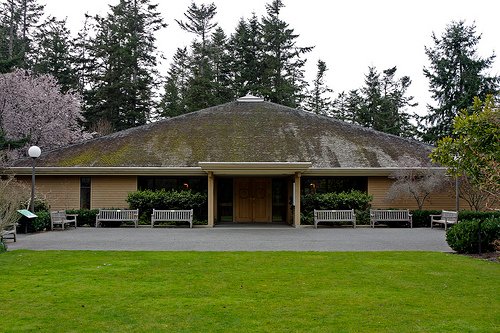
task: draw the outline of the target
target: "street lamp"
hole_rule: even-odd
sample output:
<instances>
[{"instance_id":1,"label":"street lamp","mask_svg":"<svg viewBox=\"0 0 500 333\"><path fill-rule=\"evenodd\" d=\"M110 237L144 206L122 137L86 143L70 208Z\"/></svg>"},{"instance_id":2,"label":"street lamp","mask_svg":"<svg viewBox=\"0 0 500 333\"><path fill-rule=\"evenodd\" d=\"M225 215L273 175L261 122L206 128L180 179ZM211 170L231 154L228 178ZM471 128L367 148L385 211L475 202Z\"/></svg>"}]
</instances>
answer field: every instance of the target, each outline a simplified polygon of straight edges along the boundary
<instances>
[{"instance_id":1,"label":"street lamp","mask_svg":"<svg viewBox=\"0 0 500 333\"><path fill-rule=\"evenodd\" d=\"M32 159L32 179L31 186L32 184L31 191L30 210L33 214L34 213L34 209L35 191L35 172L36 158L38 158L41 154L41 149L37 146L31 146L28 150L28 154Z\"/></svg>"},{"instance_id":2,"label":"street lamp","mask_svg":"<svg viewBox=\"0 0 500 333\"><path fill-rule=\"evenodd\" d=\"M459 179L458 170L458 165L460 162L460 158L458 154L455 154L454 159L457 165L455 167L455 191L455 208L458 214L459 208L459 200L460 202L459 195L460 183Z\"/></svg>"}]
</instances>

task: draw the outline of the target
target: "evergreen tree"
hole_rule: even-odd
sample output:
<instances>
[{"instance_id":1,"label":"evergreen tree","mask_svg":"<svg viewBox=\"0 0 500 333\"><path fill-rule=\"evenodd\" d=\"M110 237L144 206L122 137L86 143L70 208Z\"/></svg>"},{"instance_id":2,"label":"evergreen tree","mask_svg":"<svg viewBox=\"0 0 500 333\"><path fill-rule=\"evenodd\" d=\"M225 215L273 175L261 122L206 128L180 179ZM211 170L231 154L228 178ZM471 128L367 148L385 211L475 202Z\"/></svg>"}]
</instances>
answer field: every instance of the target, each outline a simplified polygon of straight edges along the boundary
<instances>
[{"instance_id":1,"label":"evergreen tree","mask_svg":"<svg viewBox=\"0 0 500 333\"><path fill-rule=\"evenodd\" d=\"M300 47L296 46L296 40L298 37L285 21L280 18L280 13L285 4L280 0L273 0L272 3L266 5L267 16L262 18L263 43L263 62L264 66L261 90L261 94L270 101L281 104L293 107L300 105L304 97L304 89L306 85L304 78L304 70L305 60L300 58L301 55L311 51L313 47Z\"/></svg>"},{"instance_id":2,"label":"evergreen tree","mask_svg":"<svg viewBox=\"0 0 500 333\"><path fill-rule=\"evenodd\" d=\"M329 96L325 95L333 91L328 87L324 81L325 74L328 69L325 62L321 60L318 60L317 67L317 72L316 77L313 82L313 86L306 101L305 108L306 110L319 114L326 115L330 115L332 110L332 103Z\"/></svg>"},{"instance_id":3,"label":"evergreen tree","mask_svg":"<svg viewBox=\"0 0 500 333\"><path fill-rule=\"evenodd\" d=\"M467 26L464 21L457 22L453 21L446 28L445 32L438 38L433 32L432 37L434 45L430 47L425 47L425 52L431 62L429 67L424 68L424 74L429 80L429 90L438 106L428 105L428 115L423 118L428 127L422 136L425 141L434 143L440 138L451 135L453 119L458 115L460 110L469 108L475 96L484 99L487 94L492 94L498 91L500 79L498 76L489 76L486 72L492 65L496 56L492 55L486 58L481 58L477 53L477 46L481 38L476 32L476 25Z\"/></svg>"},{"instance_id":4,"label":"evergreen tree","mask_svg":"<svg viewBox=\"0 0 500 333\"><path fill-rule=\"evenodd\" d=\"M0 72L5 73L10 72L14 67L27 69L30 68L30 57L32 54L32 49L33 35L44 13L44 5L40 5L37 0L6 0L0 4L0 41Z\"/></svg>"},{"instance_id":5,"label":"evergreen tree","mask_svg":"<svg viewBox=\"0 0 500 333\"><path fill-rule=\"evenodd\" d=\"M151 4L149 0L121 0L117 6L110 6L111 12L105 17L94 17L97 30L95 38L91 42L91 57L96 65L96 71L90 79L90 89L85 97L87 108L85 112L87 127L93 127L103 120L109 123L114 130L120 130L144 124L148 121L155 106L154 93L157 59L154 33L165 26L156 5Z\"/></svg>"},{"instance_id":6,"label":"evergreen tree","mask_svg":"<svg viewBox=\"0 0 500 333\"><path fill-rule=\"evenodd\" d=\"M228 102L234 99L235 96L231 89L233 77L231 67L231 58L228 49L228 39L222 28L218 27L212 35L209 48L209 56L213 73L214 85L213 90L214 88L215 102L216 105Z\"/></svg>"},{"instance_id":7,"label":"evergreen tree","mask_svg":"<svg viewBox=\"0 0 500 333\"><path fill-rule=\"evenodd\" d=\"M192 2L190 6L184 15L187 19L187 21L183 21L177 20L176 21L182 29L188 32L193 33L201 39L201 49L205 52L208 38L210 31L217 26L217 23L213 23L212 21L217 12L217 6L213 3L207 5L203 4L199 6L193 2Z\"/></svg>"},{"instance_id":8,"label":"evergreen tree","mask_svg":"<svg viewBox=\"0 0 500 333\"><path fill-rule=\"evenodd\" d=\"M174 55L168 72L164 89L164 94L160 106L161 107L160 116L165 117L172 117L187 113L185 102L191 73L190 66L191 61L186 47L182 48L178 48Z\"/></svg>"},{"instance_id":9,"label":"evergreen tree","mask_svg":"<svg viewBox=\"0 0 500 333\"><path fill-rule=\"evenodd\" d=\"M398 68L395 67L384 70L381 75L375 67L369 67L369 71L365 76L365 84L360 90L351 90L348 95L343 93L335 100L334 114L337 118L387 133L405 137L413 137L415 134L415 129L411 122L411 115L407 113L407 108L416 106L418 104L412 102L413 96L406 96L407 90L411 83L409 76L404 76L398 79L394 77Z\"/></svg>"},{"instance_id":10,"label":"evergreen tree","mask_svg":"<svg viewBox=\"0 0 500 333\"><path fill-rule=\"evenodd\" d=\"M47 23L40 27L38 31L34 34L35 38L33 60L33 68L34 72L44 74L50 74L57 79L63 92L78 88L78 80L73 65L74 58L71 53L72 42L69 29L68 31L65 21L49 20Z\"/></svg>"},{"instance_id":11,"label":"evergreen tree","mask_svg":"<svg viewBox=\"0 0 500 333\"><path fill-rule=\"evenodd\" d=\"M232 71L234 74L232 90L235 96L244 96L249 93L257 96L262 91L263 63L263 52L262 29L257 17L255 14L247 21L241 19L236 28L235 32L231 37L229 43L229 48L232 60Z\"/></svg>"},{"instance_id":12,"label":"evergreen tree","mask_svg":"<svg viewBox=\"0 0 500 333\"><path fill-rule=\"evenodd\" d=\"M185 99L186 111L191 112L218 104L215 94L215 73L209 58L210 46L210 31L218 25L212 21L216 13L216 8L215 4L204 5L198 6L193 1L184 16L188 19L185 21L175 20L183 30L194 34L198 38L193 41L191 48L192 51L191 64L192 73Z\"/></svg>"}]
</instances>

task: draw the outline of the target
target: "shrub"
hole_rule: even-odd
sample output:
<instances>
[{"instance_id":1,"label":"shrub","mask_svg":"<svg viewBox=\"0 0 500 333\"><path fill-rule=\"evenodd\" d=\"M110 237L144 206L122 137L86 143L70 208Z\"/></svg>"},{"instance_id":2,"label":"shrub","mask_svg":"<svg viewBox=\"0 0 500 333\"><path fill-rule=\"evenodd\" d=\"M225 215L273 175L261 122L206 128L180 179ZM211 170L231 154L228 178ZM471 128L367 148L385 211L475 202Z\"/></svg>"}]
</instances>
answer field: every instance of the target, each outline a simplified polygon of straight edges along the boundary
<instances>
[{"instance_id":1,"label":"shrub","mask_svg":"<svg viewBox=\"0 0 500 333\"><path fill-rule=\"evenodd\" d=\"M460 211L459 214L459 221L472 220L476 219L480 220L484 220L488 218L493 217L500 218L500 212L498 211Z\"/></svg>"},{"instance_id":2,"label":"shrub","mask_svg":"<svg viewBox=\"0 0 500 333\"><path fill-rule=\"evenodd\" d=\"M153 209L194 209L194 220L205 220L207 215L207 194L196 192L190 190L184 191L178 191L174 190L168 191L163 190L156 191L146 190L129 193L127 200L131 209L139 209L140 217L140 221L143 223L149 223Z\"/></svg>"},{"instance_id":3,"label":"shrub","mask_svg":"<svg viewBox=\"0 0 500 333\"><path fill-rule=\"evenodd\" d=\"M306 194L301 197L301 224L313 224L314 216L313 218L314 209L327 210L335 210L354 209L356 213L356 224L369 224L369 215L370 203L373 197L361 191L353 190L349 192L314 194Z\"/></svg>"},{"instance_id":4,"label":"shrub","mask_svg":"<svg viewBox=\"0 0 500 333\"><path fill-rule=\"evenodd\" d=\"M0 240L0 253L3 253L7 251L7 244L2 240L4 239Z\"/></svg>"},{"instance_id":5,"label":"shrub","mask_svg":"<svg viewBox=\"0 0 500 333\"><path fill-rule=\"evenodd\" d=\"M37 211L34 213L38 216L37 217L32 219L26 219L30 221L28 221L28 232L37 232L45 230L50 230L50 222L51 224L50 216L50 212L45 210L42 211Z\"/></svg>"},{"instance_id":6,"label":"shrub","mask_svg":"<svg viewBox=\"0 0 500 333\"><path fill-rule=\"evenodd\" d=\"M500 239L500 218L496 218L489 218L482 221L480 220L474 220L462 221L448 229L446 236L446 240L449 246L455 251L459 253L478 253L479 237L479 229L481 232L481 250L486 252L495 250L495 241Z\"/></svg>"},{"instance_id":7,"label":"shrub","mask_svg":"<svg viewBox=\"0 0 500 333\"><path fill-rule=\"evenodd\" d=\"M441 210L413 210L415 211L411 211L413 224L413 227L430 227L430 215L437 215L441 214Z\"/></svg>"},{"instance_id":8,"label":"shrub","mask_svg":"<svg viewBox=\"0 0 500 333\"><path fill-rule=\"evenodd\" d=\"M95 226L96 215L97 215L99 210L97 209L91 209L93 210L85 209L73 209L71 210L66 210L67 215L68 214L78 214L77 221L77 225L80 226L78 227L87 225L90 226Z\"/></svg>"}]
</instances>

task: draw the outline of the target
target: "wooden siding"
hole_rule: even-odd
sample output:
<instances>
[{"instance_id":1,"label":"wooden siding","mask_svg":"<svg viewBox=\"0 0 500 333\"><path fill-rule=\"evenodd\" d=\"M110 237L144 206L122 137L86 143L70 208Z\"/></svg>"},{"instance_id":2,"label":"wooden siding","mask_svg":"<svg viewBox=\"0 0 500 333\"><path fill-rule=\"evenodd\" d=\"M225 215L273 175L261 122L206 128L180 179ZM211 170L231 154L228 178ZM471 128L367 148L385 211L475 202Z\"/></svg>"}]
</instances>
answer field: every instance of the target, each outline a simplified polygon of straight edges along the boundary
<instances>
[{"instance_id":1,"label":"wooden siding","mask_svg":"<svg viewBox=\"0 0 500 333\"><path fill-rule=\"evenodd\" d=\"M42 198L46 200L51 210L74 209L80 209L80 176L36 176L35 185L36 183L36 189L35 193L38 198ZM27 183L31 186L31 176L17 176L18 179Z\"/></svg>"},{"instance_id":2,"label":"wooden siding","mask_svg":"<svg viewBox=\"0 0 500 333\"><path fill-rule=\"evenodd\" d=\"M106 208L128 208L128 204L126 200L128 193L137 191L137 176L92 176L91 193L91 209Z\"/></svg>"},{"instance_id":3,"label":"wooden siding","mask_svg":"<svg viewBox=\"0 0 500 333\"><path fill-rule=\"evenodd\" d=\"M378 209L389 208L414 209L419 209L414 198L401 198L400 199L391 201L386 198L386 194L394 180L384 177L368 177L368 193L373 195L372 208ZM443 210L441 209L450 210L455 210L455 188L450 188L440 192L431 194L427 199L423 207L426 210ZM469 205L464 200L460 200L460 209L470 209Z\"/></svg>"}]
</instances>

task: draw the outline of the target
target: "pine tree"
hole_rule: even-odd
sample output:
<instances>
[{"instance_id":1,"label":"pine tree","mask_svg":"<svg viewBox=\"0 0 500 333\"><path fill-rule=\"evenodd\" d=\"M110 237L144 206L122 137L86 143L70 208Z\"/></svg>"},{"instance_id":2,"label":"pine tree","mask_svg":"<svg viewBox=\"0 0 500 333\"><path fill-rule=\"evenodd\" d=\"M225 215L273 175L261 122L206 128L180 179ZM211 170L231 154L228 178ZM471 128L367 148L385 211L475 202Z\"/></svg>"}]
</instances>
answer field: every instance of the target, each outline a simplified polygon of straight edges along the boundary
<instances>
[{"instance_id":1,"label":"pine tree","mask_svg":"<svg viewBox=\"0 0 500 333\"><path fill-rule=\"evenodd\" d=\"M433 33L432 38L435 45L425 48L425 52L429 59L430 65L424 68L424 74L429 80L429 90L438 106L428 105L428 115L422 118L428 125L422 136L425 141L433 143L445 136L451 135L453 119L458 115L460 110L469 108L475 96L484 99L486 95L496 93L499 89L500 76L490 76L485 72L492 67L495 55L482 59L477 53L477 46L481 38L476 32L476 25L467 26L464 21L453 21L446 28L445 32L439 38Z\"/></svg>"},{"instance_id":2,"label":"pine tree","mask_svg":"<svg viewBox=\"0 0 500 333\"><path fill-rule=\"evenodd\" d=\"M97 33L92 42L91 48L92 56L99 67L98 71L90 78L90 90L86 97L87 108L85 112L87 127L92 127L103 120L109 122L114 130L120 130L144 124L148 121L155 106L154 96L157 59L154 33L165 26L156 5L152 5L149 0L121 0L118 5L110 7L111 11L106 17L95 17Z\"/></svg>"},{"instance_id":3,"label":"pine tree","mask_svg":"<svg viewBox=\"0 0 500 333\"><path fill-rule=\"evenodd\" d=\"M280 13L285 4L280 0L273 0L272 3L266 5L267 16L262 18L263 43L263 62L264 66L262 82L262 95L269 100L273 102L293 107L299 106L304 98L304 89L306 86L303 67L305 64L305 60L300 58L301 55L311 51L313 47L300 47L296 46L296 40L298 37L285 21L280 18Z\"/></svg>"}]
</instances>

